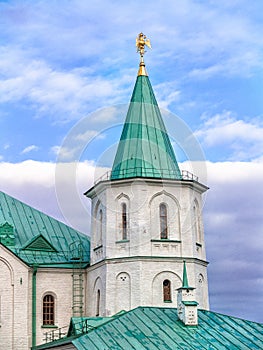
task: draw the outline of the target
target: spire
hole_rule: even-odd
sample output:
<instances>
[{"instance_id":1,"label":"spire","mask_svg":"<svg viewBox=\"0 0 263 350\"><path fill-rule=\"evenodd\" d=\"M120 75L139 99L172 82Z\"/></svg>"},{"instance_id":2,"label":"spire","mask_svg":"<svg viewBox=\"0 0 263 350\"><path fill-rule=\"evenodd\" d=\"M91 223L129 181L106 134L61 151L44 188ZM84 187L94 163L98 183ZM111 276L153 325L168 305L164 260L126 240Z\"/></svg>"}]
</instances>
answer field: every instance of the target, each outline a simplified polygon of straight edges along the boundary
<instances>
[{"instance_id":1,"label":"spire","mask_svg":"<svg viewBox=\"0 0 263 350\"><path fill-rule=\"evenodd\" d=\"M189 289L188 278L187 276L186 263L184 259L183 264L184 262L183 269L183 283L182 288L184 288Z\"/></svg>"},{"instance_id":2,"label":"spire","mask_svg":"<svg viewBox=\"0 0 263 350\"><path fill-rule=\"evenodd\" d=\"M145 65L143 58L145 52L144 45L151 47L149 40L141 32L136 40L137 51L140 53L140 64L137 78L130 103L117 151L112 169L111 180L138 177L177 179L181 179L181 175L173 149L163 121L150 81L146 72Z\"/></svg>"}]
</instances>

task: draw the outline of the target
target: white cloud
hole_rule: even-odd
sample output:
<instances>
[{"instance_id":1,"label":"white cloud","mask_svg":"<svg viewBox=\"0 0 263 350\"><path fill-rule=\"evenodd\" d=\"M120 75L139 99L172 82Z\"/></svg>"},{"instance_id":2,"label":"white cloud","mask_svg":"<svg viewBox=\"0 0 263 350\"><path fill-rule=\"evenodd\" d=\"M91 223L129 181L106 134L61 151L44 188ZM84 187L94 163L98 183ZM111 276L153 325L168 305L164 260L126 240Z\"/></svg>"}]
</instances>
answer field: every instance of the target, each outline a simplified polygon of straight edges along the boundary
<instances>
[{"instance_id":1,"label":"white cloud","mask_svg":"<svg viewBox=\"0 0 263 350\"><path fill-rule=\"evenodd\" d=\"M261 121L256 119L248 121L238 119L229 111L225 111L221 114L218 114L206 120L201 128L195 132L195 136L200 139L203 144L208 147L223 146L227 145L232 152L230 157L231 159L235 158L239 160L253 160L262 156L263 140L263 126Z\"/></svg>"},{"instance_id":2,"label":"white cloud","mask_svg":"<svg viewBox=\"0 0 263 350\"><path fill-rule=\"evenodd\" d=\"M25 52L16 48L11 47L0 49L0 70L2 74L1 78L0 93L0 102L3 103L13 102L30 103L37 116L48 116L57 121L67 121L73 119L77 119L99 107L117 102L122 99L123 94L122 87L126 84L128 77L104 77L97 74L96 77L87 68L75 68L69 69L57 68L43 59L37 59L30 57L31 51Z\"/></svg>"},{"instance_id":3,"label":"white cloud","mask_svg":"<svg viewBox=\"0 0 263 350\"><path fill-rule=\"evenodd\" d=\"M262 259L262 236L263 224L262 217L263 205L262 201L263 189L260 185L263 177L263 163L233 162L214 163L208 162L204 165L208 172L208 184L210 188L207 195L204 210L206 243L208 259L211 263L208 268L211 299L211 306L213 310L251 319L262 321L261 314L257 313L250 299L257 300L258 305L262 305L262 269L258 268ZM82 231L89 233L90 210L89 201L82 194L93 185L94 177L103 174L107 169L98 168L91 162L55 164L32 161L28 161L16 164L6 163L0 163L0 179L2 190L15 197L69 224ZM180 168L184 168L188 164L183 163ZM229 289L234 290L236 293L229 293Z\"/></svg>"},{"instance_id":4,"label":"white cloud","mask_svg":"<svg viewBox=\"0 0 263 350\"><path fill-rule=\"evenodd\" d=\"M256 268L261 257L261 245L262 239L261 234L263 226L261 213L263 209L261 200L263 193L258 185L263 177L263 169L262 164L254 163L207 163L209 192L204 210L208 258L213 261L209 267L211 300L212 308L222 312L233 313L237 312L231 305L238 306L239 316L254 318L251 307L243 307L244 303L250 305L250 290L244 287L244 279L249 280L258 303L261 303L260 269ZM83 231L88 231L89 211L88 200L81 194L92 186L95 169L93 163L65 164L58 170L56 164L29 161L16 164L0 163L0 177L3 190L37 208L66 222ZM236 291L234 294L229 293L229 288ZM20 174L18 179L16 173Z\"/></svg>"},{"instance_id":5,"label":"white cloud","mask_svg":"<svg viewBox=\"0 0 263 350\"><path fill-rule=\"evenodd\" d=\"M30 152L39 150L39 147L35 145L31 145L26 147L21 151L21 155L22 154L30 153Z\"/></svg>"}]
</instances>

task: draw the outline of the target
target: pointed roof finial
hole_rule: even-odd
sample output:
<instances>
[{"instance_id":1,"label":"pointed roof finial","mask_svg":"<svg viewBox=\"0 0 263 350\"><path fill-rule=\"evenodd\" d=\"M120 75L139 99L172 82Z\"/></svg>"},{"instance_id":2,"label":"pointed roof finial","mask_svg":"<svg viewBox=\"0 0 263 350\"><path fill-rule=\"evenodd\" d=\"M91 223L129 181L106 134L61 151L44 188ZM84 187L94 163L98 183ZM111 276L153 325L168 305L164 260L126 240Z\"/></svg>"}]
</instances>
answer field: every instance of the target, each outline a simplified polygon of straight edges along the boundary
<instances>
[{"instance_id":1,"label":"pointed roof finial","mask_svg":"<svg viewBox=\"0 0 263 350\"><path fill-rule=\"evenodd\" d=\"M183 283L182 288L186 288L188 289L189 287L187 273L186 266L186 262L184 259L183 264L184 262L183 269Z\"/></svg>"},{"instance_id":2,"label":"pointed roof finial","mask_svg":"<svg viewBox=\"0 0 263 350\"><path fill-rule=\"evenodd\" d=\"M147 76L147 71L146 73L145 65L143 57L146 51L145 50L145 45L151 48L151 44L149 39L147 39L146 35L145 35L141 32L136 39L136 42L137 52L139 52L140 56L140 64L138 74L138 76L145 75L143 76Z\"/></svg>"}]
</instances>

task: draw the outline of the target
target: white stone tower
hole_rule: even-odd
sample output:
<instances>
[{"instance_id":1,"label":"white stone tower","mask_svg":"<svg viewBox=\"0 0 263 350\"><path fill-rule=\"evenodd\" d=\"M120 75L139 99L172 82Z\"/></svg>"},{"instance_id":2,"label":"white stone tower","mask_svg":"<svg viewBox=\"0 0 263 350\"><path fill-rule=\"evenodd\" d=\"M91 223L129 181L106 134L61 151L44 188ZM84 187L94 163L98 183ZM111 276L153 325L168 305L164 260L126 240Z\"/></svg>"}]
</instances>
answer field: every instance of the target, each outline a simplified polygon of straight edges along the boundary
<instances>
[{"instance_id":1,"label":"white stone tower","mask_svg":"<svg viewBox=\"0 0 263 350\"><path fill-rule=\"evenodd\" d=\"M127 310L140 306L160 306L177 307L177 289L182 286L183 261L187 262L190 283L196 290L196 300L201 308L209 309L208 295L207 266L201 209L202 205L202 194L208 189L189 174L182 176L159 110L145 67L143 56L144 51L138 47L141 57L139 71L112 169L110 177L97 183L84 194L92 200L91 253L91 264L88 274L88 314L104 316L112 315L122 310ZM145 39L139 38L142 44Z\"/></svg>"}]
</instances>

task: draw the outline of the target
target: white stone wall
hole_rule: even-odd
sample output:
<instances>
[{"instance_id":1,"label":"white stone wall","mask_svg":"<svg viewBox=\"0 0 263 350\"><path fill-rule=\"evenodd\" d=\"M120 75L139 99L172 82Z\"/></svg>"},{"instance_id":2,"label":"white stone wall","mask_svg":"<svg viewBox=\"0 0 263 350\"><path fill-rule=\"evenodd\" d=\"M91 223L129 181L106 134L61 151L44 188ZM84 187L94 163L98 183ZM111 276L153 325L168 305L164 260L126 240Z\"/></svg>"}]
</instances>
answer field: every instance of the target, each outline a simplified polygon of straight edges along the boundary
<instances>
[{"instance_id":1,"label":"white stone wall","mask_svg":"<svg viewBox=\"0 0 263 350\"><path fill-rule=\"evenodd\" d=\"M30 349L32 342L32 276L33 270L25 264L7 249L0 244L0 335L1 343L0 348L6 350L26 350ZM36 344L42 344L46 332L55 331L59 328L69 325L70 319L72 315L72 269L50 268L38 268L36 275ZM43 327L43 315L42 311L43 301L43 297L47 294L52 294L55 298L55 328L47 328ZM86 290L84 290L84 295L87 295ZM84 299L84 310L86 309ZM64 332L68 331L65 327ZM85 281L84 288L87 285Z\"/></svg>"},{"instance_id":2,"label":"white stone wall","mask_svg":"<svg viewBox=\"0 0 263 350\"><path fill-rule=\"evenodd\" d=\"M205 190L199 186L189 182L171 181L142 181L137 179L136 181L130 181L106 182L95 187L92 202L92 215L93 219L92 226L91 251L91 265L105 258L144 255L196 257L205 260L205 246L201 211L202 205L201 192ZM160 238L159 207L160 203L166 203L168 213L168 239L172 242L157 242ZM121 235L121 207L122 203L127 203L128 218L128 242L123 242ZM101 210L103 214L102 225L102 239L98 241L97 237L97 233L101 224L98 219L98 210Z\"/></svg>"},{"instance_id":3,"label":"white stone wall","mask_svg":"<svg viewBox=\"0 0 263 350\"><path fill-rule=\"evenodd\" d=\"M0 335L1 349L8 350L28 350L30 345L31 338L30 319L29 307L28 306L29 294L28 267L11 253L8 249L1 245L0 246Z\"/></svg>"},{"instance_id":4,"label":"white stone wall","mask_svg":"<svg viewBox=\"0 0 263 350\"><path fill-rule=\"evenodd\" d=\"M36 343L39 344L43 343L43 339L45 338L45 333L54 330L55 332L57 328L61 328L69 325L70 319L72 315L72 269L46 268L38 268L36 276L36 298L37 312L36 316L37 332L37 339ZM46 294L50 294L54 296L55 300L55 327L47 327L43 326L43 314L42 312L43 298ZM64 331L67 331L65 327ZM32 273L29 275L32 276Z\"/></svg>"},{"instance_id":5,"label":"white stone wall","mask_svg":"<svg viewBox=\"0 0 263 350\"><path fill-rule=\"evenodd\" d=\"M172 303L165 303L165 306L176 307L176 288L180 287L180 278L183 268L183 258L189 261L187 268L193 287L197 287L197 298L201 308L209 309L205 246L202 217L202 200L201 196L206 187L196 183L184 181L171 181L136 179L137 180L108 181L97 185L90 194L92 201L92 210L93 220L92 224L91 255L92 272L89 271L90 287L94 288L95 278L101 277L100 283L103 290L101 298L103 315L111 315L123 309L129 309L141 305L164 306L162 284L164 279L171 279L173 299ZM160 230L159 207L162 202L167 206L168 240L160 240ZM127 209L128 231L127 239L122 240L122 203L126 204ZM103 221L102 238L100 242L95 238L100 223L97 214L99 207L103 214ZM87 312L93 316L94 306L90 306ZM90 295L89 300L94 300Z\"/></svg>"},{"instance_id":6,"label":"white stone wall","mask_svg":"<svg viewBox=\"0 0 263 350\"><path fill-rule=\"evenodd\" d=\"M119 260L114 259L102 262L92 267L88 270L89 290L90 291L88 304L89 306L87 314L94 317L96 308L96 298L97 288L100 288L101 294L101 303L100 316L107 316L112 315L122 310L129 310L139 306L177 307L177 289L182 286L183 263L181 259L159 258L123 258ZM200 263L196 263L194 259L188 259L187 264L188 279L190 286L196 286L196 301L200 304L200 308L209 309L207 294L207 281L202 280L202 286L205 290L201 294L200 290L200 285L195 284L200 272L205 273L206 266ZM167 279L171 282L171 302L164 302L163 297L163 281ZM206 298L201 299L200 296L205 294ZM99 285L97 282L99 278Z\"/></svg>"}]
</instances>

